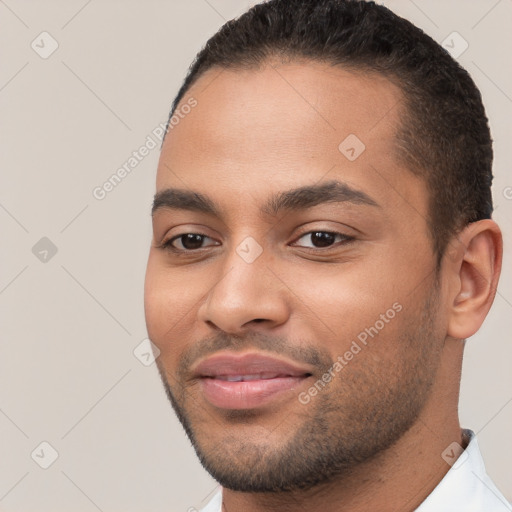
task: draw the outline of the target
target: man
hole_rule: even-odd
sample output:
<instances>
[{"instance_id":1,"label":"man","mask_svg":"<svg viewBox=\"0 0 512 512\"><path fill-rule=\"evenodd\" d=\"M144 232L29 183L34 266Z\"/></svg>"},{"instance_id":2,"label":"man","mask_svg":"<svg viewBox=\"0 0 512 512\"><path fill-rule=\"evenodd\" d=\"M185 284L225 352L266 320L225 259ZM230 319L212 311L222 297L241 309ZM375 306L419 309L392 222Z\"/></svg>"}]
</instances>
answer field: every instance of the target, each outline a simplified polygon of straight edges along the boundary
<instances>
[{"instance_id":1,"label":"man","mask_svg":"<svg viewBox=\"0 0 512 512\"><path fill-rule=\"evenodd\" d=\"M478 331L493 302L501 267L502 243L500 230L491 217L492 145L481 97L469 75L429 36L383 7L367 2L336 0L273 0L256 6L218 31L200 52L174 102L158 168L153 214L154 237L149 257L144 297L149 336L160 351L159 370L170 400L204 467L222 486L204 512L311 511L506 511L510 506L486 474L474 433L460 427L457 410L464 340Z\"/></svg>"}]
</instances>

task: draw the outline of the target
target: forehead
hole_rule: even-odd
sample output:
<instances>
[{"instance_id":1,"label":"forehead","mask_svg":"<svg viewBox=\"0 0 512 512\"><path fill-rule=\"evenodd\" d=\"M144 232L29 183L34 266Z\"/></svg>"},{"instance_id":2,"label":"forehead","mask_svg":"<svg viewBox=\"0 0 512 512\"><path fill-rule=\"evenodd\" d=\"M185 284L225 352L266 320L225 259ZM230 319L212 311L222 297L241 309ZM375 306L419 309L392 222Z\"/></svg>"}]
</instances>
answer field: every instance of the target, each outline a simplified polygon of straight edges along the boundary
<instances>
[{"instance_id":1,"label":"forehead","mask_svg":"<svg viewBox=\"0 0 512 512\"><path fill-rule=\"evenodd\" d=\"M163 147L157 177L157 190L173 187L187 187L216 194L219 189L231 194L233 204L245 195L255 197L272 190L317 182L323 179L340 179L396 206L404 195L420 203L424 201L424 185L402 166L396 156L395 135L400 122L403 95L397 87L381 75L356 72L317 62L302 61L283 64L269 62L258 69L232 70L213 68L200 77L181 101L182 106L193 97L197 104L170 129Z\"/></svg>"}]
</instances>

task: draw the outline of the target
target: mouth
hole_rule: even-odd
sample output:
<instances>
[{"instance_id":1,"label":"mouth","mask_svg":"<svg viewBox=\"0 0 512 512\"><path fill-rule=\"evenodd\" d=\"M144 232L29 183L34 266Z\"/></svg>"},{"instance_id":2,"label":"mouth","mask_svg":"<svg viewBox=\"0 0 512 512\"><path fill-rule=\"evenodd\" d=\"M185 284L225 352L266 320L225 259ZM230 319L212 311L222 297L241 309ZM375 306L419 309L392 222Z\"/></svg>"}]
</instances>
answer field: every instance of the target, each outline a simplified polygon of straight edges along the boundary
<instances>
[{"instance_id":1,"label":"mouth","mask_svg":"<svg viewBox=\"0 0 512 512\"><path fill-rule=\"evenodd\" d=\"M263 406L277 399L287 393L291 394L312 374L309 368L302 367L289 361L257 353L247 353L242 355L230 353L224 353L210 357L200 363L195 369L194 373L196 378L200 380L201 390L205 400L215 407L223 409L252 409Z\"/></svg>"}]
</instances>

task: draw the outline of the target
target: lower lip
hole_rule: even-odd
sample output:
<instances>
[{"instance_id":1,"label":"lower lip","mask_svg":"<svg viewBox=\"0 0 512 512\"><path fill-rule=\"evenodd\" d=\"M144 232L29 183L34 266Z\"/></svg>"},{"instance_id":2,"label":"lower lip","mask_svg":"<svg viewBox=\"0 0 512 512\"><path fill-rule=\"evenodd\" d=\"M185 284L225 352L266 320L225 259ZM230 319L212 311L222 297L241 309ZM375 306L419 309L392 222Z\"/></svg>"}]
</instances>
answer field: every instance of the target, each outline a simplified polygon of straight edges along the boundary
<instances>
[{"instance_id":1,"label":"lower lip","mask_svg":"<svg viewBox=\"0 0 512 512\"><path fill-rule=\"evenodd\" d=\"M275 399L281 394L292 391L300 385L307 377L279 377L277 378L235 382L211 378L201 378L201 384L202 390L207 401L214 406L224 409L251 409L265 405Z\"/></svg>"}]
</instances>

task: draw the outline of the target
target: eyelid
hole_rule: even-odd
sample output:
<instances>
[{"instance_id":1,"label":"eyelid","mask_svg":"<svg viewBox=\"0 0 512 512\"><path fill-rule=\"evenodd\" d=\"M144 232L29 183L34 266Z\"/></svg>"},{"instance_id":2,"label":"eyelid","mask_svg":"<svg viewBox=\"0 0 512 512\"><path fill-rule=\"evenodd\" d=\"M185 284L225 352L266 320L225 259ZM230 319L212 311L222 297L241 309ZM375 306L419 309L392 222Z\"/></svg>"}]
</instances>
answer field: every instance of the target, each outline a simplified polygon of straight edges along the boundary
<instances>
[{"instance_id":1,"label":"eyelid","mask_svg":"<svg viewBox=\"0 0 512 512\"><path fill-rule=\"evenodd\" d=\"M307 249L311 249L317 251L326 251L354 241L356 238L355 236L349 235L339 231L328 229L310 229L304 232L297 237L295 239L292 243L295 244L299 240L305 236L320 232L321 233L329 233L329 234L342 237L342 241L337 243L333 243L333 245L322 248L323 247L311 247L297 246Z\"/></svg>"},{"instance_id":2,"label":"eyelid","mask_svg":"<svg viewBox=\"0 0 512 512\"><path fill-rule=\"evenodd\" d=\"M191 231L187 231L173 236L167 240L165 240L160 244L161 248L173 250L177 252L186 253L191 253L198 252L208 247L214 246L218 246L220 244L210 236L200 232ZM174 246L173 242L179 239L188 234L191 234L200 236L204 239L208 239L212 240L217 243L212 244L196 249L182 249Z\"/></svg>"}]
</instances>

